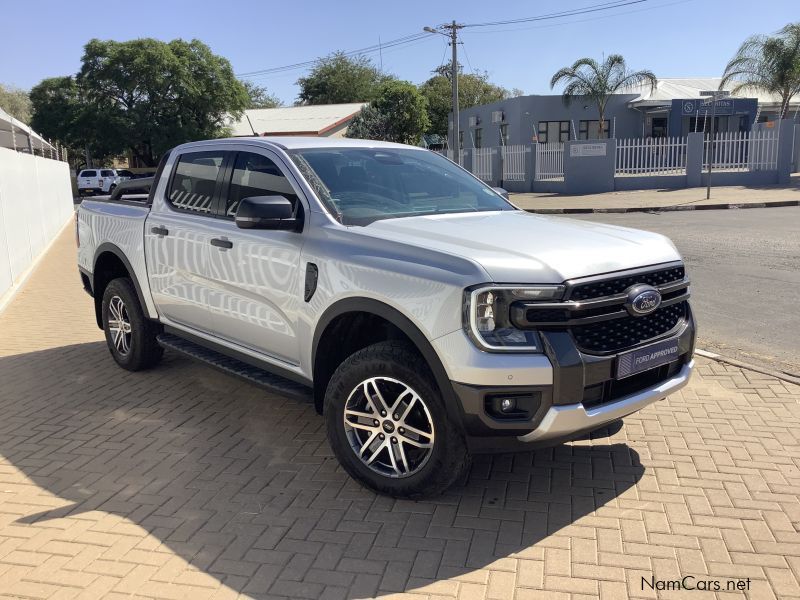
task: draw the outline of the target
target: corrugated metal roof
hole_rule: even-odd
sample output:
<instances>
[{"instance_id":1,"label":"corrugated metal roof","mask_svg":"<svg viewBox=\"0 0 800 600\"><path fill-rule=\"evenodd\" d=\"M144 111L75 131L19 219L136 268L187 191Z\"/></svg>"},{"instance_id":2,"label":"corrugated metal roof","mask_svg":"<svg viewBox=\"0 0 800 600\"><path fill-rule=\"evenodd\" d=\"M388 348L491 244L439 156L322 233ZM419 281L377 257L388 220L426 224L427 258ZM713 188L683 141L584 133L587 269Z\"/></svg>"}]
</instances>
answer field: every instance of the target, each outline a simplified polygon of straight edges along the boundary
<instances>
[{"instance_id":1,"label":"corrugated metal roof","mask_svg":"<svg viewBox=\"0 0 800 600\"><path fill-rule=\"evenodd\" d=\"M700 98L700 91L710 91L718 89L722 80L720 77L708 77L706 78L669 78L659 79L656 89L651 92L649 85L633 89L626 93L640 93L639 97L631 101L633 105L667 103L674 99L689 99ZM732 96L736 97L757 98L760 103L764 104L779 103L781 98L757 89L745 89ZM795 105L799 100L795 100L790 104ZM725 88L730 89L731 85Z\"/></svg>"},{"instance_id":2,"label":"corrugated metal roof","mask_svg":"<svg viewBox=\"0 0 800 600\"><path fill-rule=\"evenodd\" d=\"M10 137L12 128L23 134L28 136L37 141L38 145L54 148L40 135L34 131L26 124L13 117L0 108L0 132L10 132L3 138ZM27 143L21 136L17 142L17 147L22 147ZM7 147L4 142L1 147Z\"/></svg>"},{"instance_id":3,"label":"corrugated metal roof","mask_svg":"<svg viewBox=\"0 0 800 600\"><path fill-rule=\"evenodd\" d=\"M240 120L231 124L232 136L252 136L254 129L257 135L270 134L319 134L354 116L364 107L367 103L339 104L284 107L265 109L253 109L247 110Z\"/></svg>"}]
</instances>

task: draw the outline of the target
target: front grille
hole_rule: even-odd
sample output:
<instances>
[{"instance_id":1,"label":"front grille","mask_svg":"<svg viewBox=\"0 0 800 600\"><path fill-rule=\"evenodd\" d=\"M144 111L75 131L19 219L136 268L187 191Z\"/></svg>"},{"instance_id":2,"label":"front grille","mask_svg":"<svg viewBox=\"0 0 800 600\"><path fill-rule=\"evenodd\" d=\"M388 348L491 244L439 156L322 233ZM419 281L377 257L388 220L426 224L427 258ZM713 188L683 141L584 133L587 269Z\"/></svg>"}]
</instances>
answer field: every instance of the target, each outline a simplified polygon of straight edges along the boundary
<instances>
[{"instance_id":1,"label":"front grille","mask_svg":"<svg viewBox=\"0 0 800 600\"><path fill-rule=\"evenodd\" d=\"M629 275L620 277L574 284L570 288L570 292L567 299L576 301L581 300L593 299L622 293L631 286L637 284L646 284L656 287L684 279L685 275L685 269L682 265L649 272Z\"/></svg>"},{"instance_id":2,"label":"front grille","mask_svg":"<svg viewBox=\"0 0 800 600\"><path fill-rule=\"evenodd\" d=\"M565 282L566 289L565 302L514 302L510 308L510 319L517 328L549 331L568 331L581 351L591 354L609 354L626 350L659 338L677 329L688 316L689 283L685 276L684 266L674 263L664 267L623 272L602 278L595 277ZM647 284L658 288L662 296L662 304L656 311L644 316L632 316L625 307L627 299L625 293L630 287L639 284Z\"/></svg>"},{"instance_id":3,"label":"front grille","mask_svg":"<svg viewBox=\"0 0 800 600\"><path fill-rule=\"evenodd\" d=\"M628 316L587 325L572 327L572 334L578 347L589 353L608 353L635 346L663 335L675 329L686 316L687 302L682 302L661 308L648 315L640 317Z\"/></svg>"}]
</instances>

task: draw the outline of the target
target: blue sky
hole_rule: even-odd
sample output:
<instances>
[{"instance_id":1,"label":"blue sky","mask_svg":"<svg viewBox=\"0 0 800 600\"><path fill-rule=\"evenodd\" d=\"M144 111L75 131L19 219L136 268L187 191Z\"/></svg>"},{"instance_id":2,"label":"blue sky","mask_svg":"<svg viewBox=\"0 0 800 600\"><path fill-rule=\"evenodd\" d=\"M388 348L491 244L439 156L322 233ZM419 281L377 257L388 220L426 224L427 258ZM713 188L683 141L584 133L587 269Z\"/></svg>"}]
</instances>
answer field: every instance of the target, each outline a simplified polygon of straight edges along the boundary
<instances>
[{"instance_id":1,"label":"blue sky","mask_svg":"<svg viewBox=\"0 0 800 600\"><path fill-rule=\"evenodd\" d=\"M314 59L338 49L354 50L422 31L422 26L435 25L454 19L466 24L533 16L598 4L603 0L465 0L457 3L414 0L364 2L347 0L277 2L252 0L246 2L162 1L139 0L131 5L85 0L77 4L60 1L4 3L2 11L4 26L0 42L0 82L28 89L44 77L73 74L79 69L83 46L90 38L125 40L140 37L199 39L230 60L237 74ZM800 20L797 0L644 0L638 4L606 12L539 23L462 29L461 61L469 69L488 70L492 82L529 93L549 93L549 78L556 70L583 56L601 57L605 53L622 53L632 68L650 68L659 77L718 76L743 39L753 33L772 33L791 20ZM445 38L432 34L428 39L383 51L383 70L417 83L428 78L431 70L450 58ZM253 79L290 104L298 94L295 80L306 71L298 70ZM369 55L379 64L378 53Z\"/></svg>"}]
</instances>

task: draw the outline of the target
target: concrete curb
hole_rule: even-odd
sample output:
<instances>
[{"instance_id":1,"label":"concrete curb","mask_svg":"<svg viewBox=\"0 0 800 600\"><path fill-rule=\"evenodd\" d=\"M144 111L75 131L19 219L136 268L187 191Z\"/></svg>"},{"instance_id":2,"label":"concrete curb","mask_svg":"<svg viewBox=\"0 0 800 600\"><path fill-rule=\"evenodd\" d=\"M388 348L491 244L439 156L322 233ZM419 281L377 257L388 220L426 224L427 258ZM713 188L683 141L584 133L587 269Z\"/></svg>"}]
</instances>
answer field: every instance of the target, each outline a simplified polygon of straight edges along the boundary
<instances>
[{"instance_id":1,"label":"concrete curb","mask_svg":"<svg viewBox=\"0 0 800 600\"><path fill-rule=\"evenodd\" d=\"M688 204L645 207L609 208L605 207L591 208L530 208L522 209L528 212L542 214L577 214L600 213L638 213L665 212L738 209L757 208L791 207L800 206L800 200L785 200L783 201L771 201L752 203L730 203L708 204Z\"/></svg>"},{"instance_id":2,"label":"concrete curb","mask_svg":"<svg viewBox=\"0 0 800 600\"><path fill-rule=\"evenodd\" d=\"M716 353L700 349L696 349L694 354L717 361L771 376L777 379L798 385L800 385L800 378L789 374L769 369L727 357L722 356Z\"/></svg>"}]
</instances>

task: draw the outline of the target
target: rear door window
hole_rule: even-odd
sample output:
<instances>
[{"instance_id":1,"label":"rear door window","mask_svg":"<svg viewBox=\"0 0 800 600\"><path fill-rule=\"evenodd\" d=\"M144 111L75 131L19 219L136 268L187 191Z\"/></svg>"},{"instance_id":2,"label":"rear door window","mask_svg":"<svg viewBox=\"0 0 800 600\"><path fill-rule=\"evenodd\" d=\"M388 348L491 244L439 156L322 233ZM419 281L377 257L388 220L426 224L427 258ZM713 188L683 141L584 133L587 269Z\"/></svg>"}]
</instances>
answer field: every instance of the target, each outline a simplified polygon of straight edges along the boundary
<instances>
[{"instance_id":1,"label":"rear door window","mask_svg":"<svg viewBox=\"0 0 800 600\"><path fill-rule=\"evenodd\" d=\"M179 158L173 174L167 197L169 203L176 209L189 212L211 214L213 210L213 200L219 176L225 156L224 151L207 151L182 154Z\"/></svg>"},{"instance_id":2,"label":"rear door window","mask_svg":"<svg viewBox=\"0 0 800 600\"><path fill-rule=\"evenodd\" d=\"M114 176L114 172L111 170L102 170L101 172L101 176L104 177L112 177Z\"/></svg>"}]
</instances>

